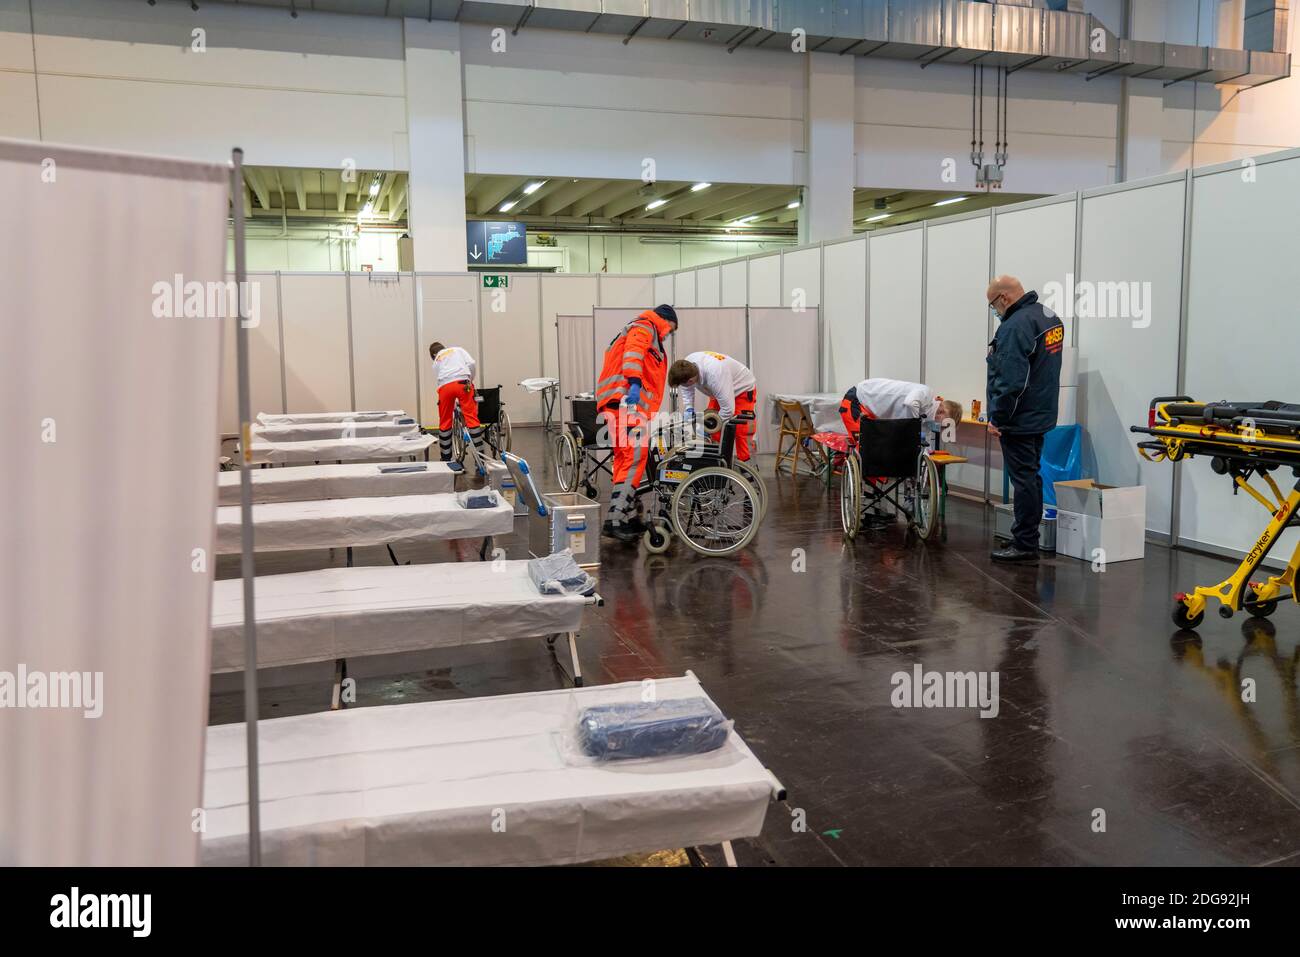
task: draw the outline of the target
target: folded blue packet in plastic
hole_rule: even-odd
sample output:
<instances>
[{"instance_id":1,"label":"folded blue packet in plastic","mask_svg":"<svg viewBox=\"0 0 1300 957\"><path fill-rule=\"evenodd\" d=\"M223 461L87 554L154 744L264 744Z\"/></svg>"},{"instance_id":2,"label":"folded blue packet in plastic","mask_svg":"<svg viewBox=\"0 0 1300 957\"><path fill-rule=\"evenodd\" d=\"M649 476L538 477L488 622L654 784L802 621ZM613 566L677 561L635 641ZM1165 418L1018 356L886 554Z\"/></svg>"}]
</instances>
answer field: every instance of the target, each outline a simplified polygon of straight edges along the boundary
<instances>
[{"instance_id":1,"label":"folded blue packet in plastic","mask_svg":"<svg viewBox=\"0 0 1300 957\"><path fill-rule=\"evenodd\" d=\"M666 701L595 706L583 710L580 715L578 733L580 747L583 753L599 760L610 760L680 756L706 753L719 748L725 743L731 724L708 699L699 697Z\"/></svg>"}]
</instances>

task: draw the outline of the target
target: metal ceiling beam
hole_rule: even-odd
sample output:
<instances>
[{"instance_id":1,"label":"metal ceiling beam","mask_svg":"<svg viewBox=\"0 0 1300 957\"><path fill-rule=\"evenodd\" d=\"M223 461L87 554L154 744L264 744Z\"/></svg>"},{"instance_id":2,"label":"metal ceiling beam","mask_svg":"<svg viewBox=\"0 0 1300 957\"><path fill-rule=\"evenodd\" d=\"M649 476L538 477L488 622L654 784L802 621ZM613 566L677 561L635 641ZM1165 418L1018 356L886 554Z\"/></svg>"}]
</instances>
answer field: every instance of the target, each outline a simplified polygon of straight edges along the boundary
<instances>
[{"instance_id":1,"label":"metal ceiling beam","mask_svg":"<svg viewBox=\"0 0 1300 957\"><path fill-rule=\"evenodd\" d=\"M640 182L614 181L589 194L573 204L571 215L578 216L587 216L592 214L598 209L617 198L629 192L633 192L641 186Z\"/></svg>"},{"instance_id":2,"label":"metal ceiling beam","mask_svg":"<svg viewBox=\"0 0 1300 957\"><path fill-rule=\"evenodd\" d=\"M541 208L541 213L548 216L555 215L584 198L607 185L611 181L604 179L595 179L570 182L547 197Z\"/></svg>"},{"instance_id":3,"label":"metal ceiling beam","mask_svg":"<svg viewBox=\"0 0 1300 957\"><path fill-rule=\"evenodd\" d=\"M523 182L519 178L502 176L485 185L478 199L476 210L477 215L484 215L495 210L504 200L520 188Z\"/></svg>"}]
</instances>

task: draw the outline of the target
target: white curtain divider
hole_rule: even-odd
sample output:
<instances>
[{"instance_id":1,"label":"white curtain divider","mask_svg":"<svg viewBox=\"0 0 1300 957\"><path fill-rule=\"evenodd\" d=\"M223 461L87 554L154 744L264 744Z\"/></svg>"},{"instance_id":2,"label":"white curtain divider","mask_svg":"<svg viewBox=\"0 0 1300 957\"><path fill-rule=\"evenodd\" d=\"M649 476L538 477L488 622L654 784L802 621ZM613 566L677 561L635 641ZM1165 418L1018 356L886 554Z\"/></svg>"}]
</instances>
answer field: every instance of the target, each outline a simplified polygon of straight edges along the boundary
<instances>
[{"instance_id":1,"label":"white curtain divider","mask_svg":"<svg viewBox=\"0 0 1300 957\"><path fill-rule=\"evenodd\" d=\"M0 141L0 181L8 198L8 228L0 232L0 272L9 316L0 363L0 415L10 431L0 489L7 511L0 574L0 679L12 683L25 668L24 708L7 703L0 721L0 750L6 765L0 784L0 863L43 865L188 865L196 863L208 700L209 624L222 329L235 305L216 298L224 293L229 167ZM40 708L33 676L58 674Z\"/></svg>"},{"instance_id":2,"label":"white curtain divider","mask_svg":"<svg viewBox=\"0 0 1300 957\"><path fill-rule=\"evenodd\" d=\"M593 317L589 315L562 315L556 317L559 367L558 377L560 381L559 394L562 400L562 418L566 421L572 419L567 397L586 391L594 391L596 371L592 346Z\"/></svg>"},{"instance_id":3,"label":"white curtain divider","mask_svg":"<svg viewBox=\"0 0 1300 957\"><path fill-rule=\"evenodd\" d=\"M805 309L749 307L749 316L751 351L751 366L758 383L756 408L756 437L759 452L775 452L779 426L772 422L771 394L780 393L816 393L819 389L819 311L813 307Z\"/></svg>"}]
</instances>

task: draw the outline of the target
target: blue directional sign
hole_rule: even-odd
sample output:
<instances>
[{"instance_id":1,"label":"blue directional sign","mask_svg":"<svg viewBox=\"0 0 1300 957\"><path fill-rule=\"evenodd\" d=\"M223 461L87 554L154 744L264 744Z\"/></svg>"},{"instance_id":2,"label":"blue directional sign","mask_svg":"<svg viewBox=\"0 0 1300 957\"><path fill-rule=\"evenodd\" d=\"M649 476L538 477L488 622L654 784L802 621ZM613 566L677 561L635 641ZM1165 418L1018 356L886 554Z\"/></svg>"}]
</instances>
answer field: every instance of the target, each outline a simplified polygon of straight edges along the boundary
<instances>
[{"instance_id":1,"label":"blue directional sign","mask_svg":"<svg viewBox=\"0 0 1300 957\"><path fill-rule=\"evenodd\" d=\"M480 221L466 223L467 237L467 258L470 265L525 265L527 261L527 241L525 224L517 222L493 222Z\"/></svg>"}]
</instances>

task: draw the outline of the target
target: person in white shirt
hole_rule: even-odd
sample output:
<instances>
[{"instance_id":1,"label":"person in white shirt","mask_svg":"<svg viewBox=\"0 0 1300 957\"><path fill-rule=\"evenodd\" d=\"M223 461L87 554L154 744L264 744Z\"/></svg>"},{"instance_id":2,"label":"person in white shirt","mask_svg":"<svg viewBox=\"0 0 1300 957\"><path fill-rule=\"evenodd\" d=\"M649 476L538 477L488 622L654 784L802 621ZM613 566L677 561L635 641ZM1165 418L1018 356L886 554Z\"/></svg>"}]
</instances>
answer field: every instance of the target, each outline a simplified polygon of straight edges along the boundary
<instances>
[{"instance_id":1,"label":"person in white shirt","mask_svg":"<svg viewBox=\"0 0 1300 957\"><path fill-rule=\"evenodd\" d=\"M717 352L699 351L675 361L669 369L668 381L669 387L678 389L684 411L688 418L694 415L698 395L703 395L708 401L707 409L718 410L725 422L742 412L753 412L756 398L756 379L751 370L735 358ZM737 459L748 462L751 452L750 436L754 425L754 419L738 422L735 431L735 454ZM715 433L712 439L717 440L719 434Z\"/></svg>"},{"instance_id":2,"label":"person in white shirt","mask_svg":"<svg viewBox=\"0 0 1300 957\"><path fill-rule=\"evenodd\" d=\"M962 421L963 409L959 402L942 398L929 387L923 384L884 378L870 378L860 382L846 393L841 403L840 414L850 436L857 440L860 430L860 423L863 418L874 419L928 418L942 423L950 419L954 424Z\"/></svg>"},{"instance_id":3,"label":"person in white shirt","mask_svg":"<svg viewBox=\"0 0 1300 957\"><path fill-rule=\"evenodd\" d=\"M439 445L442 462L452 460L452 436L454 409L459 404L464 422L476 447L483 453L482 433L473 383L476 365L474 358L465 349L458 347L446 347L440 342L433 342L430 347L438 399L439 423Z\"/></svg>"}]
</instances>

